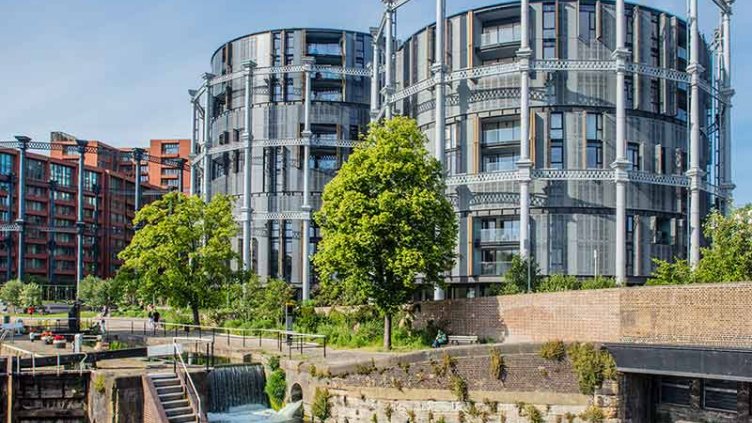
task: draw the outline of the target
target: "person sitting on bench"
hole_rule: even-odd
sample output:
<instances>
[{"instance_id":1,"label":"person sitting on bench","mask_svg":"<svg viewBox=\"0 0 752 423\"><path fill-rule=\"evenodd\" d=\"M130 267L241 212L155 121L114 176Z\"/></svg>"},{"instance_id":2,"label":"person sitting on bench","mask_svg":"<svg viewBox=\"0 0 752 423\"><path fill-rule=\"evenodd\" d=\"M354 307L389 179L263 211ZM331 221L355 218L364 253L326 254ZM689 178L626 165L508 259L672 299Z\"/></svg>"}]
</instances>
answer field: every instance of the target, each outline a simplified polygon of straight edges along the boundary
<instances>
[{"instance_id":1,"label":"person sitting on bench","mask_svg":"<svg viewBox=\"0 0 752 423\"><path fill-rule=\"evenodd\" d=\"M437 333L436 337L432 344L433 348L438 348L442 345L445 345L447 342L447 337L445 333L441 330L439 329Z\"/></svg>"}]
</instances>

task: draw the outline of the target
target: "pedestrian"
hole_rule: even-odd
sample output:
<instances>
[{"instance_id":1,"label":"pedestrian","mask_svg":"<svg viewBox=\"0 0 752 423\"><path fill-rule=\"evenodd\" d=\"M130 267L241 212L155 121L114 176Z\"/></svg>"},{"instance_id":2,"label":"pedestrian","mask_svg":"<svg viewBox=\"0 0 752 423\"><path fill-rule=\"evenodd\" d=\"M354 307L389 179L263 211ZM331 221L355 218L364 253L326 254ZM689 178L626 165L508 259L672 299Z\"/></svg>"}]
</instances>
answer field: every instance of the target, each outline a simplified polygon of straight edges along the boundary
<instances>
[{"instance_id":1,"label":"pedestrian","mask_svg":"<svg viewBox=\"0 0 752 423\"><path fill-rule=\"evenodd\" d=\"M155 329L155 330L159 329L160 321L160 313L157 311L156 310L153 314L153 318Z\"/></svg>"},{"instance_id":2,"label":"pedestrian","mask_svg":"<svg viewBox=\"0 0 752 423\"><path fill-rule=\"evenodd\" d=\"M149 310L148 313L148 318L149 328L153 330L154 328L154 312L152 312L150 308L146 308Z\"/></svg>"}]
</instances>

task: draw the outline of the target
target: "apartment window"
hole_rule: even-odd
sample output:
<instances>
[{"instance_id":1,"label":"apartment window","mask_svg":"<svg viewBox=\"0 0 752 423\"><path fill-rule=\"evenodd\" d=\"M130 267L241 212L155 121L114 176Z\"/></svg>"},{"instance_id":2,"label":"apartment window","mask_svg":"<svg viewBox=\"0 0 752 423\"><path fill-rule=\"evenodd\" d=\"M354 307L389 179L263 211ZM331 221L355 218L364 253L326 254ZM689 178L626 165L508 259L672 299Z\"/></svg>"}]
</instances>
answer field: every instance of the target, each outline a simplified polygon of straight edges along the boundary
<instances>
[{"instance_id":1,"label":"apartment window","mask_svg":"<svg viewBox=\"0 0 752 423\"><path fill-rule=\"evenodd\" d=\"M655 244L668 245L672 245L672 222L670 218L656 218L655 231L654 237L655 239Z\"/></svg>"},{"instance_id":2,"label":"apartment window","mask_svg":"<svg viewBox=\"0 0 752 423\"><path fill-rule=\"evenodd\" d=\"M285 36L285 64L289 65L293 64L294 60L295 48L295 41L294 32L287 32Z\"/></svg>"},{"instance_id":3,"label":"apartment window","mask_svg":"<svg viewBox=\"0 0 752 423\"><path fill-rule=\"evenodd\" d=\"M179 181L176 179L162 179L161 184L169 188L179 188Z\"/></svg>"},{"instance_id":4,"label":"apartment window","mask_svg":"<svg viewBox=\"0 0 752 423\"><path fill-rule=\"evenodd\" d=\"M45 179L45 162L37 160L31 159L26 159L26 177L30 179L42 181L46 180Z\"/></svg>"},{"instance_id":5,"label":"apartment window","mask_svg":"<svg viewBox=\"0 0 752 423\"><path fill-rule=\"evenodd\" d=\"M99 186L99 174L91 171L85 170L84 173L84 189L89 191L93 191L95 186Z\"/></svg>"},{"instance_id":6,"label":"apartment window","mask_svg":"<svg viewBox=\"0 0 752 423\"><path fill-rule=\"evenodd\" d=\"M63 186L67 187L72 186L73 181L72 178L73 169L70 167L54 163L51 163L50 168L51 180L54 180L59 186Z\"/></svg>"},{"instance_id":7,"label":"apartment window","mask_svg":"<svg viewBox=\"0 0 752 423\"><path fill-rule=\"evenodd\" d=\"M626 32L625 47L630 50L630 54L629 61L633 61L632 57L633 53L632 51L634 35L634 18L633 11L631 7L627 7L625 11L626 27Z\"/></svg>"},{"instance_id":8,"label":"apartment window","mask_svg":"<svg viewBox=\"0 0 752 423\"><path fill-rule=\"evenodd\" d=\"M556 39L556 7L555 3L547 3L543 5L543 39Z\"/></svg>"},{"instance_id":9,"label":"apartment window","mask_svg":"<svg viewBox=\"0 0 752 423\"><path fill-rule=\"evenodd\" d=\"M660 90L660 83L658 79L651 79L650 84L650 94L651 108L653 113L659 113L661 105Z\"/></svg>"},{"instance_id":10,"label":"apartment window","mask_svg":"<svg viewBox=\"0 0 752 423\"><path fill-rule=\"evenodd\" d=\"M273 35L273 54L274 66L282 66L281 51L281 33L275 32Z\"/></svg>"},{"instance_id":11,"label":"apartment window","mask_svg":"<svg viewBox=\"0 0 752 423\"><path fill-rule=\"evenodd\" d=\"M307 49L308 54L313 55L323 55L338 56L342 55L342 49L339 43L312 43L308 44Z\"/></svg>"},{"instance_id":12,"label":"apartment window","mask_svg":"<svg viewBox=\"0 0 752 423\"><path fill-rule=\"evenodd\" d=\"M486 47L510 43L519 43L521 40L520 22L511 22L513 23L508 23L484 26L482 31L481 40L481 47Z\"/></svg>"},{"instance_id":13,"label":"apartment window","mask_svg":"<svg viewBox=\"0 0 752 423\"><path fill-rule=\"evenodd\" d=\"M0 174L6 175L13 172L13 155L6 153L0 153Z\"/></svg>"},{"instance_id":14,"label":"apartment window","mask_svg":"<svg viewBox=\"0 0 752 423\"><path fill-rule=\"evenodd\" d=\"M517 163L520 158L519 153L516 149L512 151L506 151L490 154L483 154L482 171L487 172L508 171L517 169Z\"/></svg>"},{"instance_id":15,"label":"apartment window","mask_svg":"<svg viewBox=\"0 0 752 423\"><path fill-rule=\"evenodd\" d=\"M457 124L452 124L445 127L445 158L446 168L449 175L454 175L462 172L461 163L461 147L457 139Z\"/></svg>"},{"instance_id":16,"label":"apartment window","mask_svg":"<svg viewBox=\"0 0 752 423\"><path fill-rule=\"evenodd\" d=\"M227 168L224 155L219 157L212 160L212 179L214 179L225 176L227 173Z\"/></svg>"},{"instance_id":17,"label":"apartment window","mask_svg":"<svg viewBox=\"0 0 752 423\"><path fill-rule=\"evenodd\" d=\"M627 147L627 158L631 164L631 170L638 171L641 169L640 162L640 148L639 144L635 143L629 143Z\"/></svg>"},{"instance_id":18,"label":"apartment window","mask_svg":"<svg viewBox=\"0 0 752 423\"><path fill-rule=\"evenodd\" d=\"M513 121L501 121L484 123L482 129L483 129L482 140L484 146L489 146L506 144L519 143L520 139L520 123L518 119Z\"/></svg>"},{"instance_id":19,"label":"apartment window","mask_svg":"<svg viewBox=\"0 0 752 423\"><path fill-rule=\"evenodd\" d=\"M490 217L492 218L484 218L480 220L480 243L494 243L515 242L519 242L519 230L520 232L519 220L506 220L502 218Z\"/></svg>"},{"instance_id":20,"label":"apartment window","mask_svg":"<svg viewBox=\"0 0 752 423\"><path fill-rule=\"evenodd\" d=\"M707 409L731 412L737 412L737 383L732 381L710 380L703 380L703 408Z\"/></svg>"},{"instance_id":21,"label":"apartment window","mask_svg":"<svg viewBox=\"0 0 752 423\"><path fill-rule=\"evenodd\" d=\"M662 377L660 384L660 403L689 406L690 404L690 393L691 379L675 377Z\"/></svg>"},{"instance_id":22,"label":"apartment window","mask_svg":"<svg viewBox=\"0 0 752 423\"><path fill-rule=\"evenodd\" d=\"M72 201L74 201L74 194L69 192L56 190L53 196L55 200L71 202Z\"/></svg>"},{"instance_id":23,"label":"apartment window","mask_svg":"<svg viewBox=\"0 0 752 423\"><path fill-rule=\"evenodd\" d=\"M505 275L510 268L512 260L517 251L512 248L490 248L490 249L481 249L481 256L480 271L481 275Z\"/></svg>"},{"instance_id":24,"label":"apartment window","mask_svg":"<svg viewBox=\"0 0 752 423\"><path fill-rule=\"evenodd\" d=\"M180 174L180 170L175 168L162 168L161 173L164 176L177 176Z\"/></svg>"},{"instance_id":25,"label":"apartment window","mask_svg":"<svg viewBox=\"0 0 752 423\"><path fill-rule=\"evenodd\" d=\"M603 118L601 114L589 113L587 114L586 129L586 135L587 139L586 150L586 167L594 169L603 167L603 144L602 140L603 134Z\"/></svg>"},{"instance_id":26,"label":"apartment window","mask_svg":"<svg viewBox=\"0 0 752 423\"><path fill-rule=\"evenodd\" d=\"M634 108L634 83L633 79L631 75L625 77L625 107L628 108Z\"/></svg>"},{"instance_id":27,"label":"apartment window","mask_svg":"<svg viewBox=\"0 0 752 423\"><path fill-rule=\"evenodd\" d=\"M667 165L668 165L665 147L660 145L655 146L655 173L661 174L665 174L668 170Z\"/></svg>"},{"instance_id":28,"label":"apartment window","mask_svg":"<svg viewBox=\"0 0 752 423\"><path fill-rule=\"evenodd\" d=\"M169 155L175 155L179 153L179 144L175 143L171 143L167 144L162 144L162 154Z\"/></svg>"},{"instance_id":29,"label":"apartment window","mask_svg":"<svg viewBox=\"0 0 752 423\"><path fill-rule=\"evenodd\" d=\"M660 59L659 55L660 47L660 27L659 16L651 13L651 65L657 67L660 65Z\"/></svg>"},{"instance_id":30,"label":"apartment window","mask_svg":"<svg viewBox=\"0 0 752 423\"><path fill-rule=\"evenodd\" d=\"M563 113L559 112L551 113L550 122L550 134L549 157L549 164L552 169L564 169L564 148Z\"/></svg>"},{"instance_id":31,"label":"apartment window","mask_svg":"<svg viewBox=\"0 0 752 423\"><path fill-rule=\"evenodd\" d=\"M41 212L46 210L46 204L41 202L28 200L26 202L27 209L31 211L36 211Z\"/></svg>"},{"instance_id":32,"label":"apartment window","mask_svg":"<svg viewBox=\"0 0 752 423\"><path fill-rule=\"evenodd\" d=\"M589 42L596 38L596 7L592 4L580 4L579 13L579 36L582 41Z\"/></svg>"}]
</instances>

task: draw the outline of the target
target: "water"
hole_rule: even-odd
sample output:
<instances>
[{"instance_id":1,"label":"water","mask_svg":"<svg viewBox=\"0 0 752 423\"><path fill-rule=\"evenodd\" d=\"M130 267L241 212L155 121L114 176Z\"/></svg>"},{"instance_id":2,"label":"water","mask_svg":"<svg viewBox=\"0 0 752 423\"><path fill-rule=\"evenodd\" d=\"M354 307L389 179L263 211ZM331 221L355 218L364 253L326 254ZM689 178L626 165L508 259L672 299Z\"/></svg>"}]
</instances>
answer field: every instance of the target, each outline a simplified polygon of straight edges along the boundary
<instances>
[{"instance_id":1,"label":"water","mask_svg":"<svg viewBox=\"0 0 752 423\"><path fill-rule=\"evenodd\" d=\"M263 366L258 364L251 364L247 365L227 366L214 368L208 375L209 395L209 413L214 413L226 414L231 417L239 412L246 413L262 408L268 408L268 400L264 391L265 379ZM238 420L227 420L223 417L215 421L230 422ZM270 421L268 420L249 420L253 421ZM241 407L247 407L239 411Z\"/></svg>"},{"instance_id":2,"label":"water","mask_svg":"<svg viewBox=\"0 0 752 423\"><path fill-rule=\"evenodd\" d=\"M286 423L300 421L277 413L272 410L262 405L254 404L249 404L235 407L231 407L225 412L210 412L207 416L209 422L216 423L251 423L255 422L276 423Z\"/></svg>"}]
</instances>

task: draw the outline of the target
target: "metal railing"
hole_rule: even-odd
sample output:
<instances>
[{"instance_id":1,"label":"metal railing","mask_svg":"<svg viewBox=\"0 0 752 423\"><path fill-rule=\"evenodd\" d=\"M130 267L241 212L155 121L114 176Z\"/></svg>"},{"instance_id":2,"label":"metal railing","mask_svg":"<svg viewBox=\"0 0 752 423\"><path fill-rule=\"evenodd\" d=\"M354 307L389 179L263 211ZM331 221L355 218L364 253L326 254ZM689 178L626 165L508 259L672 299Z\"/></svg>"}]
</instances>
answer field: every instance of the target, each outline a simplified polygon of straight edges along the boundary
<instances>
[{"instance_id":1,"label":"metal railing","mask_svg":"<svg viewBox=\"0 0 752 423\"><path fill-rule=\"evenodd\" d=\"M197 422L203 422L207 420L204 417L201 401L196 387L191 377L187 367L182 357L182 353L177 351L183 347L178 344L176 339L173 339L173 349L174 371L180 382L187 394L191 407L195 414ZM203 339L193 339L193 340L205 342Z\"/></svg>"}]
</instances>

